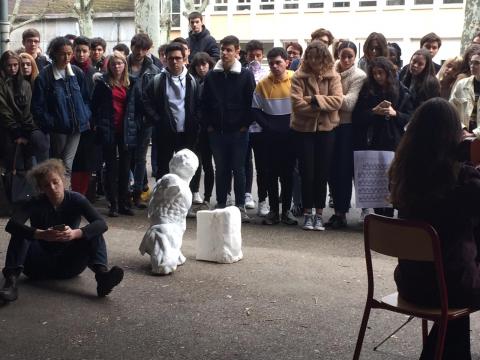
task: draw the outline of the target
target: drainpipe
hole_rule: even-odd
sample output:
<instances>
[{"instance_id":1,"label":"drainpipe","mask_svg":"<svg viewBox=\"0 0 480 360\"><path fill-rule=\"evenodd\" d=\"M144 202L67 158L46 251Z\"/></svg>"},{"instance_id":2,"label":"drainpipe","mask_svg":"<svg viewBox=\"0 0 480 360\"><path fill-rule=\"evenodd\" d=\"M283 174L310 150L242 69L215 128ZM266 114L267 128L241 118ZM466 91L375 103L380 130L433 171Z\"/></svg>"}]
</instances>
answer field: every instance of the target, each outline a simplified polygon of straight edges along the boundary
<instances>
[{"instance_id":1,"label":"drainpipe","mask_svg":"<svg viewBox=\"0 0 480 360\"><path fill-rule=\"evenodd\" d=\"M1 54L8 49L8 44L10 40L9 37L9 33L10 25L8 19L8 1L4 0L3 0L1 1L0 2L0 54Z\"/></svg>"}]
</instances>

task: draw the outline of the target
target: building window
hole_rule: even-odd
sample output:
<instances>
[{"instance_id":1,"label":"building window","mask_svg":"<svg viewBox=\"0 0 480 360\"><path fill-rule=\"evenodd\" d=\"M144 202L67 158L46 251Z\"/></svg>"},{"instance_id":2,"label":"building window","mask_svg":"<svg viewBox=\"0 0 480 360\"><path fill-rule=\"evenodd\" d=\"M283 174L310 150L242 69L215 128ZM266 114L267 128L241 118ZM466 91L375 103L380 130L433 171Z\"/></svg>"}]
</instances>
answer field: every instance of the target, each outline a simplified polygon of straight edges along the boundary
<instances>
[{"instance_id":1,"label":"building window","mask_svg":"<svg viewBox=\"0 0 480 360\"><path fill-rule=\"evenodd\" d=\"M298 1L299 0L284 0L283 9L298 9L299 6Z\"/></svg>"},{"instance_id":2,"label":"building window","mask_svg":"<svg viewBox=\"0 0 480 360\"><path fill-rule=\"evenodd\" d=\"M194 7L195 9L199 9L200 8L202 4L202 0L195 0L193 1Z\"/></svg>"},{"instance_id":3,"label":"building window","mask_svg":"<svg viewBox=\"0 0 480 360\"><path fill-rule=\"evenodd\" d=\"M405 0L387 0L386 3L387 6L401 6L405 5Z\"/></svg>"},{"instance_id":4,"label":"building window","mask_svg":"<svg viewBox=\"0 0 480 360\"><path fill-rule=\"evenodd\" d=\"M350 3L349 1L347 2L334 1L333 4L333 8L341 8L350 7Z\"/></svg>"},{"instance_id":5,"label":"building window","mask_svg":"<svg viewBox=\"0 0 480 360\"><path fill-rule=\"evenodd\" d=\"M261 0L259 6L260 10L274 10L274 6L275 0Z\"/></svg>"},{"instance_id":6,"label":"building window","mask_svg":"<svg viewBox=\"0 0 480 360\"><path fill-rule=\"evenodd\" d=\"M415 0L414 3L416 5L431 5L433 4L433 0Z\"/></svg>"},{"instance_id":7,"label":"building window","mask_svg":"<svg viewBox=\"0 0 480 360\"><path fill-rule=\"evenodd\" d=\"M219 11L219 12L223 11L227 11L228 9L228 0L215 0L214 7L214 11Z\"/></svg>"},{"instance_id":8,"label":"building window","mask_svg":"<svg viewBox=\"0 0 480 360\"><path fill-rule=\"evenodd\" d=\"M172 0L171 5L172 6L171 11L171 26L174 27L180 27L180 16L181 18L180 9L180 0Z\"/></svg>"},{"instance_id":9,"label":"building window","mask_svg":"<svg viewBox=\"0 0 480 360\"><path fill-rule=\"evenodd\" d=\"M359 1L359 6L362 7L367 7L376 6L377 4L378 3L374 0L374 1L369 0L367 1Z\"/></svg>"},{"instance_id":10,"label":"building window","mask_svg":"<svg viewBox=\"0 0 480 360\"><path fill-rule=\"evenodd\" d=\"M324 4L323 2L315 1L311 1L307 3L307 8L310 9L315 9L324 8Z\"/></svg>"},{"instance_id":11,"label":"building window","mask_svg":"<svg viewBox=\"0 0 480 360\"><path fill-rule=\"evenodd\" d=\"M463 0L443 0L443 4L463 4Z\"/></svg>"},{"instance_id":12,"label":"building window","mask_svg":"<svg viewBox=\"0 0 480 360\"><path fill-rule=\"evenodd\" d=\"M237 0L238 3L237 8L238 11L249 10L250 10L251 6L251 0Z\"/></svg>"}]
</instances>

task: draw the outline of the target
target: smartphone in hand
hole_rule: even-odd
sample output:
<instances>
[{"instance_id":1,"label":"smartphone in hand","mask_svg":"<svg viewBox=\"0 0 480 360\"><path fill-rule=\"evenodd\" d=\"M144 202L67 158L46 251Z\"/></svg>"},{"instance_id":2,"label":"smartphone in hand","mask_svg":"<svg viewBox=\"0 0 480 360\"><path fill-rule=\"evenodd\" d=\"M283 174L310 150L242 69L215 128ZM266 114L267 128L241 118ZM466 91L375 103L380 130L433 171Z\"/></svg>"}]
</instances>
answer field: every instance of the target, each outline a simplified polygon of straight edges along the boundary
<instances>
[{"instance_id":1,"label":"smartphone in hand","mask_svg":"<svg viewBox=\"0 0 480 360\"><path fill-rule=\"evenodd\" d=\"M391 106L391 102L386 100L384 100L378 105L382 108L389 108Z\"/></svg>"},{"instance_id":2,"label":"smartphone in hand","mask_svg":"<svg viewBox=\"0 0 480 360\"><path fill-rule=\"evenodd\" d=\"M53 229L57 231L65 231L66 229L66 228L65 224L61 224L53 226Z\"/></svg>"}]
</instances>

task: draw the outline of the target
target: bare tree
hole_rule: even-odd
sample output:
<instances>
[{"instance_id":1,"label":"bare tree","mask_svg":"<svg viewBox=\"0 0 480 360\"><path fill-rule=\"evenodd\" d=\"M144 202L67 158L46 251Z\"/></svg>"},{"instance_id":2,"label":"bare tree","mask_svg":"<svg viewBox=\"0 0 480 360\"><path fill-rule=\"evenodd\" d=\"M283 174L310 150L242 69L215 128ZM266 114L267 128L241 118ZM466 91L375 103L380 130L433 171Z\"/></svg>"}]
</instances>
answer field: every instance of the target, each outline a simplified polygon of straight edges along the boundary
<instances>
[{"instance_id":1,"label":"bare tree","mask_svg":"<svg viewBox=\"0 0 480 360\"><path fill-rule=\"evenodd\" d=\"M161 0L162 2L160 18L160 41L158 45L165 44L170 41L170 33L172 24L171 17L172 8L172 4L171 0Z\"/></svg>"},{"instance_id":2,"label":"bare tree","mask_svg":"<svg viewBox=\"0 0 480 360\"><path fill-rule=\"evenodd\" d=\"M463 54L464 50L469 46L472 40L474 34L480 27L480 4L479 0L466 0L465 5L465 11L464 26L462 34L461 43L461 53Z\"/></svg>"},{"instance_id":3,"label":"bare tree","mask_svg":"<svg viewBox=\"0 0 480 360\"><path fill-rule=\"evenodd\" d=\"M155 48L161 43L160 36L161 31L160 28L161 24L160 13L160 0L135 0L135 29L136 33L147 33L152 40ZM171 0L165 0L169 2Z\"/></svg>"},{"instance_id":4,"label":"bare tree","mask_svg":"<svg viewBox=\"0 0 480 360\"><path fill-rule=\"evenodd\" d=\"M18 20L23 18L19 16L20 5L21 7L22 0L16 0L13 8L12 13L9 17L10 28L9 30L10 34L15 30L31 23L41 20L54 2L54 0L49 0L44 8L41 12L36 15L32 16L26 20L22 21Z\"/></svg>"},{"instance_id":5,"label":"bare tree","mask_svg":"<svg viewBox=\"0 0 480 360\"><path fill-rule=\"evenodd\" d=\"M93 19L94 13L93 8L94 0L75 0L73 5L73 9L78 21L79 26L80 34L89 37L93 37Z\"/></svg>"},{"instance_id":6,"label":"bare tree","mask_svg":"<svg viewBox=\"0 0 480 360\"><path fill-rule=\"evenodd\" d=\"M202 0L202 2L198 8L195 8L195 5L193 0L184 0L185 11L182 14L186 17L188 17L189 14L194 11L198 11L199 13L203 13L209 4L210 1L208 0Z\"/></svg>"}]
</instances>

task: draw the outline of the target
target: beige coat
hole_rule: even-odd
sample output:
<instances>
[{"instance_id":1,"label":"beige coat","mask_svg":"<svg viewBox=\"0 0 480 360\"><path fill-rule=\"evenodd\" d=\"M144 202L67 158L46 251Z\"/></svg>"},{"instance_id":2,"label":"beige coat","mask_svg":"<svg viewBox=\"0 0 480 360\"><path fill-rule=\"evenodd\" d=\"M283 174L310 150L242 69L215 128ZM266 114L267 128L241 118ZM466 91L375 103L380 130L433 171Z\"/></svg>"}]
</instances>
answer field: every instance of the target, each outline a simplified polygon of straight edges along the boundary
<instances>
[{"instance_id":1,"label":"beige coat","mask_svg":"<svg viewBox=\"0 0 480 360\"><path fill-rule=\"evenodd\" d=\"M318 77L310 73L303 72L302 66L294 75L292 79L291 91L292 111L290 127L294 130L301 132L332 131L338 125L339 121L339 116L338 111L342 104L343 94L340 76L333 68L325 74ZM319 105L319 107L312 106L311 101L314 95Z\"/></svg>"}]
</instances>

